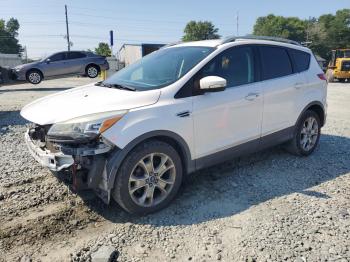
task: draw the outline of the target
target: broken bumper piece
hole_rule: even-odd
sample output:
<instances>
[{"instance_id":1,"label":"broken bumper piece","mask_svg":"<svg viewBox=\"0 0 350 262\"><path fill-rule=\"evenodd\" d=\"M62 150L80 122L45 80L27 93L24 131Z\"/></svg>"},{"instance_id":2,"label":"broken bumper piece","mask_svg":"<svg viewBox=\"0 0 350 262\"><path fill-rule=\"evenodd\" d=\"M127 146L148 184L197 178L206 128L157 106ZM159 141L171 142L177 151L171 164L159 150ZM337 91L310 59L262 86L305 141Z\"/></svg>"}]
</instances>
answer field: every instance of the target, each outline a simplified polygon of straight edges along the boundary
<instances>
[{"instance_id":1,"label":"broken bumper piece","mask_svg":"<svg viewBox=\"0 0 350 262\"><path fill-rule=\"evenodd\" d=\"M60 171L64 169L68 168L74 164L74 160L72 156L70 155L66 155L61 152L55 153L50 152L49 150L43 149L34 143L30 137L28 131L25 134L25 141L29 150L29 151L36 161L38 161L41 165L46 167L53 171Z\"/></svg>"},{"instance_id":2,"label":"broken bumper piece","mask_svg":"<svg viewBox=\"0 0 350 262\"><path fill-rule=\"evenodd\" d=\"M41 165L46 167L53 171L57 172L62 170L69 171L67 174L71 174L71 180L72 188L77 191L87 189L93 189L97 194L105 203L109 203L110 199L110 190L108 186L108 179L106 169L106 164L109 153L114 147L106 141L101 140L93 142L89 144L57 144L53 142L48 142L46 138L40 137L40 133L33 132L29 129L25 134L25 140L30 153Z\"/></svg>"}]
</instances>

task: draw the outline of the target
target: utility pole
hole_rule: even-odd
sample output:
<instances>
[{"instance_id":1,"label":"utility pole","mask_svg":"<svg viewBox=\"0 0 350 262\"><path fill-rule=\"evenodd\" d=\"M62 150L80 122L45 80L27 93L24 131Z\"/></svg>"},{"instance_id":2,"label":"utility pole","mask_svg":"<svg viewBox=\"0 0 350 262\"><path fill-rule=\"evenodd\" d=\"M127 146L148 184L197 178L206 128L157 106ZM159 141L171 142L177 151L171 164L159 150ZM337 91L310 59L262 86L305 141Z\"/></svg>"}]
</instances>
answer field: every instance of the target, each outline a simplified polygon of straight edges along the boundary
<instances>
[{"instance_id":1,"label":"utility pole","mask_svg":"<svg viewBox=\"0 0 350 262\"><path fill-rule=\"evenodd\" d=\"M68 18L67 9L67 5L65 5L65 9L66 25L67 37L66 37L67 39L68 51L70 51L70 44L69 31Z\"/></svg>"},{"instance_id":2,"label":"utility pole","mask_svg":"<svg viewBox=\"0 0 350 262\"><path fill-rule=\"evenodd\" d=\"M312 44L312 42L310 38L310 34L312 19L310 15L309 17L306 31L306 41L301 43L303 45L307 47Z\"/></svg>"},{"instance_id":3,"label":"utility pole","mask_svg":"<svg viewBox=\"0 0 350 262\"><path fill-rule=\"evenodd\" d=\"M25 58L25 62L28 63L28 59L27 50L26 46L24 46L24 52Z\"/></svg>"},{"instance_id":4,"label":"utility pole","mask_svg":"<svg viewBox=\"0 0 350 262\"><path fill-rule=\"evenodd\" d=\"M236 19L237 17L236 25L237 27L236 32L236 36L239 36L239 11L237 11L237 15Z\"/></svg>"}]
</instances>

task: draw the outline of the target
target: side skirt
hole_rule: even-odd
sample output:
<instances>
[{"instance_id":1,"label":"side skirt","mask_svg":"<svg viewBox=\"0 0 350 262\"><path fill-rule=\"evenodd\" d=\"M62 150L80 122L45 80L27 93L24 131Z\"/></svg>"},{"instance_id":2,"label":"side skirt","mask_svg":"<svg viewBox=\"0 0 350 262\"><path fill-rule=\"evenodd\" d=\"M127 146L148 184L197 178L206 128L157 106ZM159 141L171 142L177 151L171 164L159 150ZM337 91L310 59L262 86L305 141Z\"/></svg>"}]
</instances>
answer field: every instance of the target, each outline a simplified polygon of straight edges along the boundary
<instances>
[{"instance_id":1,"label":"side skirt","mask_svg":"<svg viewBox=\"0 0 350 262\"><path fill-rule=\"evenodd\" d=\"M194 160L195 162L196 170L198 170L221 163L231 159L260 151L264 149L278 145L283 143L292 139L293 137L295 126L293 126L282 130L251 141L242 144L231 148L226 149L222 151Z\"/></svg>"}]
</instances>

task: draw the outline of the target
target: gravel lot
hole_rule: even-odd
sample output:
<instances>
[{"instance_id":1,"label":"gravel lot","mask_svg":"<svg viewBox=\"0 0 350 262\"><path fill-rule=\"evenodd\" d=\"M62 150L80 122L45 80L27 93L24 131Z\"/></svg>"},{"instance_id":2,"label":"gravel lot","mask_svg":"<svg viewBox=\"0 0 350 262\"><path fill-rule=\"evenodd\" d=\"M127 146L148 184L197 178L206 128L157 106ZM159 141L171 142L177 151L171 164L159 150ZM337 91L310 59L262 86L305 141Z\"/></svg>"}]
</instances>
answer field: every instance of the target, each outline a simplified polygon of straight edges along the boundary
<instances>
[{"instance_id":1,"label":"gravel lot","mask_svg":"<svg viewBox=\"0 0 350 262\"><path fill-rule=\"evenodd\" d=\"M106 207L98 198L88 192L78 195L73 193L47 170L39 166L27 151L22 137L28 123L18 115L21 107L34 99L57 91L91 82L89 78L69 78L62 80L48 80L37 86L26 84L0 87L0 261L98 261L97 257L109 257L112 253L116 261L328 261L350 261L350 84L329 84L329 106L327 123L323 130L320 145L313 155L307 158L301 158L290 155L280 148L274 148L198 172L187 180L180 194L170 207L158 213L144 217L136 217L126 214L115 204Z\"/></svg>"}]
</instances>

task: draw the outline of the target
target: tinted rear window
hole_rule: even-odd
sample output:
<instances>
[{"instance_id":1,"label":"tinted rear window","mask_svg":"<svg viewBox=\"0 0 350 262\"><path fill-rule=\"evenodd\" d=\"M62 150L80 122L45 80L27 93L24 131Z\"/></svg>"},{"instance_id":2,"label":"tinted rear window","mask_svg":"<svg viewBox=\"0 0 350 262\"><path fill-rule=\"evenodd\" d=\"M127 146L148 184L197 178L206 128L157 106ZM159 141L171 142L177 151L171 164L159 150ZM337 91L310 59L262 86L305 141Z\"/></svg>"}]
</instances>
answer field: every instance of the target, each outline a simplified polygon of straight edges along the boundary
<instances>
[{"instance_id":1,"label":"tinted rear window","mask_svg":"<svg viewBox=\"0 0 350 262\"><path fill-rule=\"evenodd\" d=\"M79 52L69 52L68 55L68 59L74 59L83 58L87 56L83 53Z\"/></svg>"},{"instance_id":2,"label":"tinted rear window","mask_svg":"<svg viewBox=\"0 0 350 262\"><path fill-rule=\"evenodd\" d=\"M289 75L293 73L293 68L288 54L286 49L278 47L266 46L259 47L262 63L262 76L263 80L266 80L285 76Z\"/></svg>"},{"instance_id":3,"label":"tinted rear window","mask_svg":"<svg viewBox=\"0 0 350 262\"><path fill-rule=\"evenodd\" d=\"M301 72L305 71L309 69L310 61L310 54L305 52L293 49L290 49L289 52L293 60L294 66L294 71L297 72Z\"/></svg>"}]
</instances>

